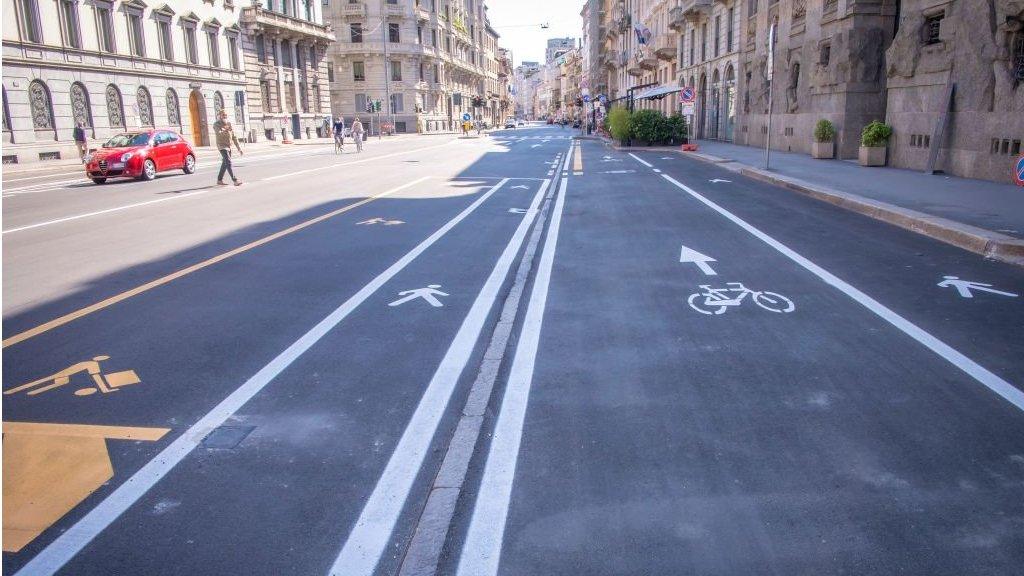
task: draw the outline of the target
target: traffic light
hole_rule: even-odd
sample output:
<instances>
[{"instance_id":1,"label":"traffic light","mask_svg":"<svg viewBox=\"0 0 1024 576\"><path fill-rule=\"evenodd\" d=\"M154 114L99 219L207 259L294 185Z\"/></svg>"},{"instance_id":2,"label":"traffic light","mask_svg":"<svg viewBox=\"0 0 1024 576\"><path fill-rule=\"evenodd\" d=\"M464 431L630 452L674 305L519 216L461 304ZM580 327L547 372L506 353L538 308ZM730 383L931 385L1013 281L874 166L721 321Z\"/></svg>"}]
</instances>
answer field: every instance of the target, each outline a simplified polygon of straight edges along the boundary
<instances>
[{"instance_id":1,"label":"traffic light","mask_svg":"<svg viewBox=\"0 0 1024 576\"><path fill-rule=\"evenodd\" d=\"M376 100L374 103L374 111L379 112L382 110L382 105L381 100Z\"/></svg>"},{"instance_id":2,"label":"traffic light","mask_svg":"<svg viewBox=\"0 0 1024 576\"><path fill-rule=\"evenodd\" d=\"M373 101L367 100L366 102L365 111L368 113L372 113L374 110L374 105Z\"/></svg>"}]
</instances>

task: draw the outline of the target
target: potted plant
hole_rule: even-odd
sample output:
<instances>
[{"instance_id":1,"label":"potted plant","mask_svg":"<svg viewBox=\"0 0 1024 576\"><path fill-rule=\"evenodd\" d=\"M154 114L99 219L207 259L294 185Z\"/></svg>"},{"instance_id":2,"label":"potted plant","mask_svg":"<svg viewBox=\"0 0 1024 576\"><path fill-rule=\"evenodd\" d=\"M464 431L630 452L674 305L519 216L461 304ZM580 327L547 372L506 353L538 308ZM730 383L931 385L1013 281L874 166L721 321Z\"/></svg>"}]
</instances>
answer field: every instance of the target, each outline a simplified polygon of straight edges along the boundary
<instances>
[{"instance_id":1,"label":"potted plant","mask_svg":"<svg viewBox=\"0 0 1024 576\"><path fill-rule=\"evenodd\" d=\"M833 124L828 119L822 119L817 122L814 131L814 141L812 144L811 152L812 158L819 159L830 159L834 158L834 151L835 147L834 142L836 132Z\"/></svg>"},{"instance_id":2,"label":"potted plant","mask_svg":"<svg viewBox=\"0 0 1024 576\"><path fill-rule=\"evenodd\" d=\"M892 128L886 124L876 120L864 127L861 138L861 145L859 151L859 164L863 166L884 166L886 163L887 143L893 132Z\"/></svg>"}]
</instances>

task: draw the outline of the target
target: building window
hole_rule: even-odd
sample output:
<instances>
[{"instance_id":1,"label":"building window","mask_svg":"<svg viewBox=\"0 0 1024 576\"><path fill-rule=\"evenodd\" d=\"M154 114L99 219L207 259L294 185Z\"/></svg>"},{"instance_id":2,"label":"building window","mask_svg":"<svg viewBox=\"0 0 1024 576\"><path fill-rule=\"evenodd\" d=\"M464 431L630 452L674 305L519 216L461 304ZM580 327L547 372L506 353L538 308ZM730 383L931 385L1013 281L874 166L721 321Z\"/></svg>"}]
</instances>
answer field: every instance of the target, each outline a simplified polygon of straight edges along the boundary
<instances>
[{"instance_id":1,"label":"building window","mask_svg":"<svg viewBox=\"0 0 1024 576\"><path fill-rule=\"evenodd\" d=\"M166 104L168 123L171 126L181 126L179 106L178 98L175 91L169 88L166 92Z\"/></svg>"},{"instance_id":2,"label":"building window","mask_svg":"<svg viewBox=\"0 0 1024 576\"><path fill-rule=\"evenodd\" d=\"M333 63L330 63L327 68L327 74L329 84L334 82L334 68Z\"/></svg>"},{"instance_id":3,"label":"building window","mask_svg":"<svg viewBox=\"0 0 1024 576\"><path fill-rule=\"evenodd\" d=\"M752 17L757 14L758 6L758 0L748 0L748 17Z\"/></svg>"},{"instance_id":4,"label":"building window","mask_svg":"<svg viewBox=\"0 0 1024 576\"><path fill-rule=\"evenodd\" d=\"M310 45L309 50L309 65L312 70L316 71L319 67L319 61L316 50L315 46Z\"/></svg>"},{"instance_id":5,"label":"building window","mask_svg":"<svg viewBox=\"0 0 1024 576\"><path fill-rule=\"evenodd\" d=\"M42 43L42 37L37 0L20 0L18 3L21 13L21 21L23 34L22 39L27 42Z\"/></svg>"},{"instance_id":6,"label":"building window","mask_svg":"<svg viewBox=\"0 0 1024 576\"><path fill-rule=\"evenodd\" d=\"M233 70L240 70L238 51L238 36L235 34L228 34L227 36L229 63L230 68Z\"/></svg>"},{"instance_id":7,"label":"building window","mask_svg":"<svg viewBox=\"0 0 1024 576\"><path fill-rule=\"evenodd\" d=\"M77 0L60 0L58 4L63 33L65 46L76 48L81 48L81 39Z\"/></svg>"},{"instance_id":8,"label":"building window","mask_svg":"<svg viewBox=\"0 0 1024 576\"><path fill-rule=\"evenodd\" d=\"M245 125L244 119L245 91L234 91L234 115L236 124L243 126Z\"/></svg>"},{"instance_id":9,"label":"building window","mask_svg":"<svg viewBox=\"0 0 1024 576\"><path fill-rule=\"evenodd\" d=\"M922 31L922 43L925 45L932 45L940 42L941 21L944 19L944 12L940 12L926 17Z\"/></svg>"},{"instance_id":10,"label":"building window","mask_svg":"<svg viewBox=\"0 0 1024 576\"><path fill-rule=\"evenodd\" d=\"M831 46L829 42L823 42L820 47L819 64L823 66L828 66L830 61Z\"/></svg>"},{"instance_id":11,"label":"building window","mask_svg":"<svg viewBox=\"0 0 1024 576\"><path fill-rule=\"evenodd\" d=\"M727 15L728 17L726 25L727 27L727 52L733 52L734 34L734 21L735 12L734 8L729 8Z\"/></svg>"},{"instance_id":12,"label":"building window","mask_svg":"<svg viewBox=\"0 0 1024 576\"><path fill-rule=\"evenodd\" d=\"M88 92L84 85L80 82L76 82L71 85L70 92L71 105L73 120L76 126L80 124L84 127L92 128L93 124L91 110Z\"/></svg>"},{"instance_id":13,"label":"building window","mask_svg":"<svg viewBox=\"0 0 1024 576\"><path fill-rule=\"evenodd\" d=\"M350 23L350 34L352 43L363 43L363 32L361 23Z\"/></svg>"},{"instance_id":14,"label":"building window","mask_svg":"<svg viewBox=\"0 0 1024 576\"><path fill-rule=\"evenodd\" d=\"M366 80L365 69L365 65L363 61L354 61L353 64L353 80L362 82Z\"/></svg>"},{"instance_id":15,"label":"building window","mask_svg":"<svg viewBox=\"0 0 1024 576\"><path fill-rule=\"evenodd\" d=\"M158 46L160 53L160 58L168 61L173 60L173 42L171 34L170 19L157 19L158 39Z\"/></svg>"},{"instance_id":16,"label":"building window","mask_svg":"<svg viewBox=\"0 0 1024 576\"><path fill-rule=\"evenodd\" d=\"M215 118L219 118L220 112L224 110L224 100L222 95L220 91L216 91L214 94L214 112Z\"/></svg>"},{"instance_id":17,"label":"building window","mask_svg":"<svg viewBox=\"0 0 1024 576\"><path fill-rule=\"evenodd\" d=\"M34 80L29 85L29 96L33 125L36 130L53 130L54 126L54 115L49 90L43 82L38 80Z\"/></svg>"},{"instance_id":18,"label":"building window","mask_svg":"<svg viewBox=\"0 0 1024 576\"><path fill-rule=\"evenodd\" d=\"M435 29L431 29L431 46L435 48L438 46L438 39L437 30Z\"/></svg>"},{"instance_id":19,"label":"building window","mask_svg":"<svg viewBox=\"0 0 1024 576\"><path fill-rule=\"evenodd\" d=\"M109 124L111 128L119 128L124 129L125 125L121 94L117 87L110 83L106 88L105 95Z\"/></svg>"},{"instance_id":20,"label":"building window","mask_svg":"<svg viewBox=\"0 0 1024 576\"><path fill-rule=\"evenodd\" d=\"M135 9L129 9L126 15L127 19L129 46L130 53L135 56L141 57L145 57L145 47L143 30L142 25L142 15L141 10Z\"/></svg>"},{"instance_id":21,"label":"building window","mask_svg":"<svg viewBox=\"0 0 1024 576\"><path fill-rule=\"evenodd\" d=\"M701 60L702 62L707 60L707 24L703 23L701 26L701 40L702 44L701 49Z\"/></svg>"},{"instance_id":22,"label":"building window","mask_svg":"<svg viewBox=\"0 0 1024 576\"><path fill-rule=\"evenodd\" d=\"M440 69L438 64L434 64L433 69L433 74L432 78L433 82L438 83L440 83Z\"/></svg>"},{"instance_id":23,"label":"building window","mask_svg":"<svg viewBox=\"0 0 1024 576\"><path fill-rule=\"evenodd\" d=\"M309 113L309 107L307 87L305 82L299 82L299 94L301 109L303 113Z\"/></svg>"},{"instance_id":24,"label":"building window","mask_svg":"<svg viewBox=\"0 0 1024 576\"><path fill-rule=\"evenodd\" d=\"M388 23L388 41L392 43L400 43L400 24L396 23Z\"/></svg>"},{"instance_id":25,"label":"building window","mask_svg":"<svg viewBox=\"0 0 1024 576\"><path fill-rule=\"evenodd\" d=\"M151 98L148 90L144 87L140 86L137 91L136 97L136 101L139 113L140 126L154 126L152 104Z\"/></svg>"},{"instance_id":26,"label":"building window","mask_svg":"<svg viewBox=\"0 0 1024 576\"><path fill-rule=\"evenodd\" d=\"M285 91L285 101L287 112L293 113L297 111L295 96L295 85L293 81L287 81L284 83Z\"/></svg>"},{"instance_id":27,"label":"building window","mask_svg":"<svg viewBox=\"0 0 1024 576\"><path fill-rule=\"evenodd\" d=\"M721 40L721 15L716 15L714 22L714 48L713 53L715 57L718 57L719 55Z\"/></svg>"},{"instance_id":28,"label":"building window","mask_svg":"<svg viewBox=\"0 0 1024 576\"><path fill-rule=\"evenodd\" d=\"M101 4L97 3L94 8L97 27L98 39L98 43L101 50L105 52L112 53L116 51L115 37L113 28L112 11L111 5L108 3Z\"/></svg>"},{"instance_id":29,"label":"building window","mask_svg":"<svg viewBox=\"0 0 1024 576\"><path fill-rule=\"evenodd\" d=\"M221 65L219 45L217 30L214 28L207 28L205 31L207 37L207 41L210 63L211 67L219 68Z\"/></svg>"},{"instance_id":30,"label":"building window","mask_svg":"<svg viewBox=\"0 0 1024 576\"><path fill-rule=\"evenodd\" d=\"M390 69L390 79L393 81L402 81L402 76L401 61L389 61Z\"/></svg>"},{"instance_id":31,"label":"building window","mask_svg":"<svg viewBox=\"0 0 1024 576\"><path fill-rule=\"evenodd\" d=\"M185 45L187 62L194 65L198 65L198 53L196 33L196 26L194 22L182 21L183 30Z\"/></svg>"},{"instance_id":32,"label":"building window","mask_svg":"<svg viewBox=\"0 0 1024 576\"><path fill-rule=\"evenodd\" d=\"M255 43L257 58L258 63L267 63L267 57L265 40L263 35L259 35L255 37Z\"/></svg>"},{"instance_id":33,"label":"building window","mask_svg":"<svg viewBox=\"0 0 1024 576\"><path fill-rule=\"evenodd\" d=\"M321 94L319 85L314 85L313 87L314 109L316 113L321 113L322 111Z\"/></svg>"},{"instance_id":34,"label":"building window","mask_svg":"<svg viewBox=\"0 0 1024 576\"><path fill-rule=\"evenodd\" d=\"M1011 42L1013 70L1016 83L1024 82L1024 29L1016 32Z\"/></svg>"},{"instance_id":35,"label":"building window","mask_svg":"<svg viewBox=\"0 0 1024 576\"><path fill-rule=\"evenodd\" d=\"M689 65L695 65L695 39L696 33L691 33L690 37L689 60Z\"/></svg>"},{"instance_id":36,"label":"building window","mask_svg":"<svg viewBox=\"0 0 1024 576\"><path fill-rule=\"evenodd\" d=\"M265 112L271 112L270 90L270 82L267 80L262 80L260 82L261 100L264 113Z\"/></svg>"},{"instance_id":37,"label":"building window","mask_svg":"<svg viewBox=\"0 0 1024 576\"><path fill-rule=\"evenodd\" d=\"M289 40L281 40L279 46L281 61L282 65L286 67L293 67L293 61L292 46Z\"/></svg>"},{"instance_id":38,"label":"building window","mask_svg":"<svg viewBox=\"0 0 1024 576\"><path fill-rule=\"evenodd\" d=\"M395 114L404 112L404 103L403 94L399 93L395 93L390 95L391 105L391 113Z\"/></svg>"}]
</instances>

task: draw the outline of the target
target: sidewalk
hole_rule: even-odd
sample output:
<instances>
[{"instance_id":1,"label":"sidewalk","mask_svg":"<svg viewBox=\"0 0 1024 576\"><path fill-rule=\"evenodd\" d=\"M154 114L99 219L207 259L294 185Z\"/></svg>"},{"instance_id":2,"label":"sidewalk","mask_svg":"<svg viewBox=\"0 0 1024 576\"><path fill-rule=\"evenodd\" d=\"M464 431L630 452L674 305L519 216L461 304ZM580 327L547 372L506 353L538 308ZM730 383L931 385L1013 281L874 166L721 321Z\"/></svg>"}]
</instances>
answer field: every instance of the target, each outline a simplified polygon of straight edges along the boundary
<instances>
[{"instance_id":1,"label":"sidewalk","mask_svg":"<svg viewBox=\"0 0 1024 576\"><path fill-rule=\"evenodd\" d=\"M881 168L860 167L855 160L816 160L807 155L771 150L771 170L764 170L764 149L712 141L699 140L697 152L684 152L688 156L714 163L747 176L781 186L999 260L1024 264L1024 188L1012 185L887 167Z\"/></svg>"}]
</instances>

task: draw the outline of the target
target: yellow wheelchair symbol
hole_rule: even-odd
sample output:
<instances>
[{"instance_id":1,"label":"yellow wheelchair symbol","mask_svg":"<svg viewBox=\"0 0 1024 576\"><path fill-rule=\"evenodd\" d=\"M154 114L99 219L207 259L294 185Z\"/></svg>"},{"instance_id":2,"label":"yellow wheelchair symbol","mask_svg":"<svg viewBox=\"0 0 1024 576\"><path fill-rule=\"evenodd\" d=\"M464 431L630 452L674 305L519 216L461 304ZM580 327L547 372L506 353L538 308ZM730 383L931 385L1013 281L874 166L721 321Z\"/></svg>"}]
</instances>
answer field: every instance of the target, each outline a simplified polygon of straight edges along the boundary
<instances>
[{"instance_id":1,"label":"yellow wheelchair symbol","mask_svg":"<svg viewBox=\"0 0 1024 576\"><path fill-rule=\"evenodd\" d=\"M104 394L118 391L122 387L134 384L141 383L140 379L134 370L128 370L104 374L101 370L100 362L108 360L110 356L100 355L90 360L79 362L67 368L49 376L35 380L8 390L4 391L5 396L25 391L28 396L34 396L61 387L70 383L73 376L83 372L91 376L94 386L77 389L74 394L78 396L87 396L100 392Z\"/></svg>"}]
</instances>

